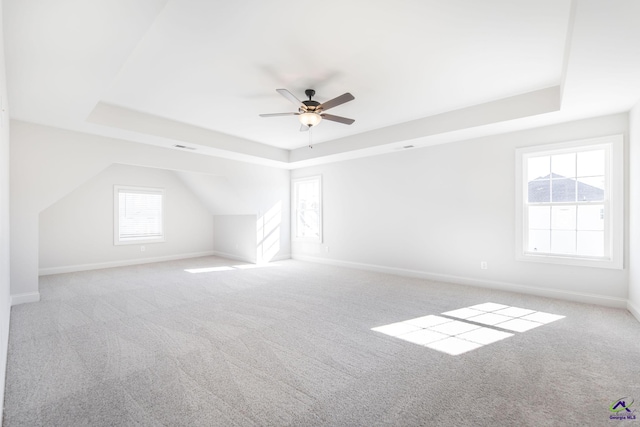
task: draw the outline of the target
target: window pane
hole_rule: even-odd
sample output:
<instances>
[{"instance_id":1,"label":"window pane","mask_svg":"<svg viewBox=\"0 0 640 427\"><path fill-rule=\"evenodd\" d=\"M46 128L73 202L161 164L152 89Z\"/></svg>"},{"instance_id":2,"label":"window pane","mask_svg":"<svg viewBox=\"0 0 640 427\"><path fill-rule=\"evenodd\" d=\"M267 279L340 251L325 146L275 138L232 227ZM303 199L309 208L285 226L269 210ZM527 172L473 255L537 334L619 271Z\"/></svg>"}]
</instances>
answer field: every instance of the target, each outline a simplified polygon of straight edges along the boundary
<instances>
[{"instance_id":1,"label":"window pane","mask_svg":"<svg viewBox=\"0 0 640 427\"><path fill-rule=\"evenodd\" d=\"M577 242L578 248L577 252L579 255L592 256L604 256L604 231L577 231Z\"/></svg>"},{"instance_id":2,"label":"window pane","mask_svg":"<svg viewBox=\"0 0 640 427\"><path fill-rule=\"evenodd\" d=\"M572 178L576 176L576 153L569 153L567 154L557 155L551 156L551 172L553 177L557 177Z\"/></svg>"},{"instance_id":3,"label":"window pane","mask_svg":"<svg viewBox=\"0 0 640 427\"><path fill-rule=\"evenodd\" d=\"M544 180L538 180L532 181L528 183L528 203L537 203L550 202L550 189L551 181L548 179Z\"/></svg>"},{"instance_id":4,"label":"window pane","mask_svg":"<svg viewBox=\"0 0 640 427\"><path fill-rule=\"evenodd\" d=\"M577 217L577 229L580 231L595 231L604 230L604 205L592 205L588 206L578 206Z\"/></svg>"},{"instance_id":5,"label":"window pane","mask_svg":"<svg viewBox=\"0 0 640 427\"><path fill-rule=\"evenodd\" d=\"M551 227L551 206L530 206L528 218L529 224L529 229L538 229L549 230Z\"/></svg>"},{"instance_id":6,"label":"window pane","mask_svg":"<svg viewBox=\"0 0 640 427\"><path fill-rule=\"evenodd\" d=\"M620 252L621 226L613 221L614 213L621 208L620 201L611 199L617 195L612 193L610 186L619 185L621 181L620 166L609 165L614 161L620 163L622 158L623 139L620 135L585 141L583 145L578 141L538 147L528 147L518 151L523 174L517 177L518 190L523 192L524 205L519 210L518 224L522 224L523 247L519 248L518 255L541 253L550 256L536 257L537 261L583 265L613 267L612 250ZM620 268L620 259L615 259L615 268ZM589 258L601 258L597 262ZM526 179L526 187L521 181Z\"/></svg>"},{"instance_id":7,"label":"window pane","mask_svg":"<svg viewBox=\"0 0 640 427\"><path fill-rule=\"evenodd\" d=\"M577 185L578 189L578 201L604 201L604 176L598 176L600 177L584 178L580 178Z\"/></svg>"},{"instance_id":8,"label":"window pane","mask_svg":"<svg viewBox=\"0 0 640 427\"><path fill-rule=\"evenodd\" d=\"M577 177L600 176L605 174L605 150L594 150L592 151L579 152L577 155Z\"/></svg>"},{"instance_id":9,"label":"window pane","mask_svg":"<svg viewBox=\"0 0 640 427\"><path fill-rule=\"evenodd\" d=\"M318 199L318 187L316 181L306 181L298 183L298 202L303 205L317 203Z\"/></svg>"},{"instance_id":10,"label":"window pane","mask_svg":"<svg viewBox=\"0 0 640 427\"><path fill-rule=\"evenodd\" d=\"M549 253L551 248L550 247L550 231L536 230L531 230L530 228L529 233L528 251L530 252Z\"/></svg>"},{"instance_id":11,"label":"window pane","mask_svg":"<svg viewBox=\"0 0 640 427\"><path fill-rule=\"evenodd\" d=\"M296 224L296 237L305 238L312 238L316 239L320 238L320 231L321 227L320 222L320 179L307 179L300 181L294 183L294 201Z\"/></svg>"},{"instance_id":12,"label":"window pane","mask_svg":"<svg viewBox=\"0 0 640 427\"><path fill-rule=\"evenodd\" d=\"M118 199L119 220L118 222L120 239L127 239L147 237L158 237L162 236L162 194L135 193L119 192Z\"/></svg>"},{"instance_id":13,"label":"window pane","mask_svg":"<svg viewBox=\"0 0 640 427\"><path fill-rule=\"evenodd\" d=\"M319 237L319 216L316 211L308 210L298 211L297 236L300 237Z\"/></svg>"},{"instance_id":14,"label":"window pane","mask_svg":"<svg viewBox=\"0 0 640 427\"><path fill-rule=\"evenodd\" d=\"M551 210L551 228L554 230L576 230L576 206L553 206Z\"/></svg>"},{"instance_id":15,"label":"window pane","mask_svg":"<svg viewBox=\"0 0 640 427\"><path fill-rule=\"evenodd\" d=\"M560 230L551 230L551 252L559 254L576 254L576 231Z\"/></svg>"},{"instance_id":16,"label":"window pane","mask_svg":"<svg viewBox=\"0 0 640 427\"><path fill-rule=\"evenodd\" d=\"M550 176L550 156L543 156L541 157L533 157L528 159L527 164L527 169L528 181L530 181Z\"/></svg>"},{"instance_id":17,"label":"window pane","mask_svg":"<svg viewBox=\"0 0 640 427\"><path fill-rule=\"evenodd\" d=\"M552 202L572 202L576 201L576 181L572 179L552 179Z\"/></svg>"}]
</instances>

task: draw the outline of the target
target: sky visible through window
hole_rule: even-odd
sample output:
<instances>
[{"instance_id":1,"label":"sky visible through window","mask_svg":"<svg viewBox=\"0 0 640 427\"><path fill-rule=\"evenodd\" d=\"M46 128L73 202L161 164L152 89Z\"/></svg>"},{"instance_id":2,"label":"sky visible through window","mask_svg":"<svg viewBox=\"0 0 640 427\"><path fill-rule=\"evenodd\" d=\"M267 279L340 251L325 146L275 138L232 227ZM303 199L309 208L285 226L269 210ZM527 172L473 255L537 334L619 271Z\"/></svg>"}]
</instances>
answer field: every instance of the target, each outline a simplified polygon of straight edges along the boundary
<instances>
[{"instance_id":1,"label":"sky visible through window","mask_svg":"<svg viewBox=\"0 0 640 427\"><path fill-rule=\"evenodd\" d=\"M459 355L499 341L561 319L565 316L489 302L445 312L440 315L429 315L373 328L370 330L452 355Z\"/></svg>"}]
</instances>

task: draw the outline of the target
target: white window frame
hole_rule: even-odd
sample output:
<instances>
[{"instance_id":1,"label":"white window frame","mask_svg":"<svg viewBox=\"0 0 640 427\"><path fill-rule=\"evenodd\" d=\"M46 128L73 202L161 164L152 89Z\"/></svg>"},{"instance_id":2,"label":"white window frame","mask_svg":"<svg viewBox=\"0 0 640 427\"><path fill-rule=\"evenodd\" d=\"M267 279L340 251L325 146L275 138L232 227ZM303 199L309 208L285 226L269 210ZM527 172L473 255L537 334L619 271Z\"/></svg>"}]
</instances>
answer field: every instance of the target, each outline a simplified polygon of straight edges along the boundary
<instances>
[{"instance_id":1,"label":"white window frame","mask_svg":"<svg viewBox=\"0 0 640 427\"><path fill-rule=\"evenodd\" d=\"M134 244L157 243L165 241L165 190L161 188L128 186L122 185L114 185L114 245L129 245ZM160 236L150 236L120 239L119 220L119 194L122 192L126 193L151 194L158 194L162 196L162 232Z\"/></svg>"},{"instance_id":2,"label":"white window frame","mask_svg":"<svg viewBox=\"0 0 640 427\"><path fill-rule=\"evenodd\" d=\"M528 261L557 264L615 269L623 269L624 231L624 142L623 135L612 135L606 137L552 144L520 148L516 150L516 259L520 261ZM605 178L605 257L591 257L576 255L542 254L527 252L528 244L527 240L528 230L526 202L528 191L527 166L527 158L543 154L560 154L604 147L606 153Z\"/></svg>"},{"instance_id":3,"label":"white window frame","mask_svg":"<svg viewBox=\"0 0 640 427\"><path fill-rule=\"evenodd\" d=\"M292 240L300 242L323 243L323 207L322 176L320 175L306 177L293 179L291 191L292 199ZM319 199L318 215L319 219L319 235L317 238L313 237L298 237L297 228L298 202L297 204L297 186L300 182L317 181L318 185Z\"/></svg>"}]
</instances>

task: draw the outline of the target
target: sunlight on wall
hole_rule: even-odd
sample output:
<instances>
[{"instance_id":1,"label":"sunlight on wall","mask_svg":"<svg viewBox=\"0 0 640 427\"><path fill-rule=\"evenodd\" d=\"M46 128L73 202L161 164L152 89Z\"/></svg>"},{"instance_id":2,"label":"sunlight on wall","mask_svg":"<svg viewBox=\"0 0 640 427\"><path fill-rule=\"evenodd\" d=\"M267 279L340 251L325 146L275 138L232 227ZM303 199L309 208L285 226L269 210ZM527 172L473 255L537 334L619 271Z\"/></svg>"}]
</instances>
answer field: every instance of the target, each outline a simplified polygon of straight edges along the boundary
<instances>
[{"instance_id":1,"label":"sunlight on wall","mask_svg":"<svg viewBox=\"0 0 640 427\"><path fill-rule=\"evenodd\" d=\"M493 303L485 303L446 312L440 316L430 315L373 328L371 330L404 340L452 355L458 355L507 338L514 336L513 332L524 332L563 318L564 316Z\"/></svg>"},{"instance_id":2,"label":"sunlight on wall","mask_svg":"<svg viewBox=\"0 0 640 427\"><path fill-rule=\"evenodd\" d=\"M282 219L282 203L278 202L262 216L258 218L256 226L257 232L257 252L256 260L258 264L270 262L280 250L280 226Z\"/></svg>"}]
</instances>

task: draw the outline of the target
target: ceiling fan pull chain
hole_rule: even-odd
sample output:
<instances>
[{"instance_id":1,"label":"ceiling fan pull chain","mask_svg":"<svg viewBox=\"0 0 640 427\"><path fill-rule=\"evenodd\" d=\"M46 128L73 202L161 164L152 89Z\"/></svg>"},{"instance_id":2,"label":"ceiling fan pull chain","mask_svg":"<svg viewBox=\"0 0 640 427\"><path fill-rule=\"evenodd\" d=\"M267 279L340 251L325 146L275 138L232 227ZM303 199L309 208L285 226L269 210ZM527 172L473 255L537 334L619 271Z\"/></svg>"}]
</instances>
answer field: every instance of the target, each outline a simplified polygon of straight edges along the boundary
<instances>
[{"instance_id":1,"label":"ceiling fan pull chain","mask_svg":"<svg viewBox=\"0 0 640 427\"><path fill-rule=\"evenodd\" d=\"M309 126L309 132L308 130L309 136L309 147L310 149L314 148L312 146L312 126Z\"/></svg>"}]
</instances>

